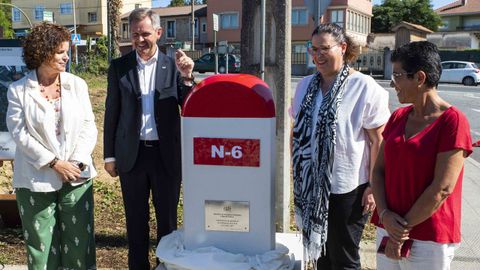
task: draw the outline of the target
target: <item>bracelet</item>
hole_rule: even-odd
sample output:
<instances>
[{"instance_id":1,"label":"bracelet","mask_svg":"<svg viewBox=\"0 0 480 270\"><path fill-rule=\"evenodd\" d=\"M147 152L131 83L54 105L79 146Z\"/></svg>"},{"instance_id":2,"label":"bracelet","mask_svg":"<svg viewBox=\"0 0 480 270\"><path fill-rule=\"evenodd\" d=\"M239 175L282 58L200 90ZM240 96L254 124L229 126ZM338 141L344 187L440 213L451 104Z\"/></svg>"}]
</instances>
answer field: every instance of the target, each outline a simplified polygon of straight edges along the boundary
<instances>
[{"instance_id":1,"label":"bracelet","mask_svg":"<svg viewBox=\"0 0 480 270\"><path fill-rule=\"evenodd\" d=\"M86 169L86 165L83 163L79 161L73 160L70 162L77 166L80 170L80 171L84 171Z\"/></svg>"},{"instance_id":2,"label":"bracelet","mask_svg":"<svg viewBox=\"0 0 480 270\"><path fill-rule=\"evenodd\" d=\"M52 161L48 163L49 168L53 168L58 161L59 160L56 156Z\"/></svg>"},{"instance_id":3,"label":"bracelet","mask_svg":"<svg viewBox=\"0 0 480 270\"><path fill-rule=\"evenodd\" d=\"M186 77L182 76L181 78L184 82L187 81L187 82L190 81L194 81L195 78L192 73L191 77Z\"/></svg>"},{"instance_id":4,"label":"bracelet","mask_svg":"<svg viewBox=\"0 0 480 270\"><path fill-rule=\"evenodd\" d=\"M380 225L381 224L383 224L383 218L386 213L388 210L387 208L386 208L382 210L379 216Z\"/></svg>"}]
</instances>

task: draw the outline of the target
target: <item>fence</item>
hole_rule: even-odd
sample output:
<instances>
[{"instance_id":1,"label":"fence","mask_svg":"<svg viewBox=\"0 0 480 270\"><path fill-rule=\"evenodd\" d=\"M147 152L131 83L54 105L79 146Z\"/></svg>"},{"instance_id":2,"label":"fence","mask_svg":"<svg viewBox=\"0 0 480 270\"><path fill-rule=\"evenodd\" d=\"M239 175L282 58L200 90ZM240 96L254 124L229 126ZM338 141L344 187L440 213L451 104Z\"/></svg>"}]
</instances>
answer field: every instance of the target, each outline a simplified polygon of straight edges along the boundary
<instances>
[{"instance_id":1,"label":"fence","mask_svg":"<svg viewBox=\"0 0 480 270\"><path fill-rule=\"evenodd\" d=\"M383 74L385 65L384 52L382 51L383 52L377 51L379 52L370 52L359 55L359 56L356 62L356 69L365 73L373 74L377 75L379 74Z\"/></svg>"},{"instance_id":2,"label":"fence","mask_svg":"<svg viewBox=\"0 0 480 270\"><path fill-rule=\"evenodd\" d=\"M306 64L307 58L307 54L305 53L292 53L291 56L291 63L292 65L301 64Z\"/></svg>"},{"instance_id":3,"label":"fence","mask_svg":"<svg viewBox=\"0 0 480 270\"><path fill-rule=\"evenodd\" d=\"M385 66L385 57L383 51L374 51L359 55L358 60L353 64L357 70L368 74L377 75L383 75ZM291 56L292 72L296 75L306 75L308 72L307 64L308 58L306 53L292 53ZM198 59L202 56L204 52L200 50L196 51L184 51L188 56L194 60Z\"/></svg>"},{"instance_id":4,"label":"fence","mask_svg":"<svg viewBox=\"0 0 480 270\"><path fill-rule=\"evenodd\" d=\"M187 56L191 58L191 59L195 61L196 60L200 58L203 54L203 51L201 50L197 50L195 51L184 51Z\"/></svg>"}]
</instances>

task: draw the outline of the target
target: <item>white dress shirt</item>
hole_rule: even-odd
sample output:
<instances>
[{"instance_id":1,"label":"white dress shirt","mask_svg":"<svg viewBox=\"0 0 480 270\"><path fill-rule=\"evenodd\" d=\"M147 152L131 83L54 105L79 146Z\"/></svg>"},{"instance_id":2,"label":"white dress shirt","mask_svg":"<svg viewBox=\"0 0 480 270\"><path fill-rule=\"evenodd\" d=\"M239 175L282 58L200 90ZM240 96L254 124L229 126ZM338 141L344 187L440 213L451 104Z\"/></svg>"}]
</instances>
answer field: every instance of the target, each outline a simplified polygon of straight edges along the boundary
<instances>
[{"instance_id":1,"label":"white dress shirt","mask_svg":"<svg viewBox=\"0 0 480 270\"><path fill-rule=\"evenodd\" d=\"M140 88L141 92L142 110L142 120L140 134L140 140L158 140L158 136L156 128L154 113L154 99L156 70L158 55L158 49L157 47L156 54L146 61L141 58L137 52L137 66L139 81Z\"/></svg>"}]
</instances>

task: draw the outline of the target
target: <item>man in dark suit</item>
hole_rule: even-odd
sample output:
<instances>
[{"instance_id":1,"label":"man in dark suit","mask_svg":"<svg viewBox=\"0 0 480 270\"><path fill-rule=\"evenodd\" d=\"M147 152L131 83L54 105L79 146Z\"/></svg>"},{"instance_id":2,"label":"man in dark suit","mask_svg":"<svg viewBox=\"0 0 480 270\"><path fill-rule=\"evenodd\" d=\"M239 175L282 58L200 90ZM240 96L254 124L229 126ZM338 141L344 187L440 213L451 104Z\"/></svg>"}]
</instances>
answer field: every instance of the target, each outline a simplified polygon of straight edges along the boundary
<instances>
[{"instance_id":1,"label":"man in dark suit","mask_svg":"<svg viewBox=\"0 0 480 270\"><path fill-rule=\"evenodd\" d=\"M179 106L193 84L193 61L180 50L176 51L176 59L171 58L160 52L157 43L162 33L159 16L150 9L135 9L129 17L132 44L135 50L128 54L112 61L109 69L104 128L104 147L105 169L113 178L119 175L121 184L126 216L129 251L129 269L150 269L148 256L149 246L149 196L151 191L157 222L157 240L176 229L178 203L181 179L181 163Z\"/></svg>"}]
</instances>

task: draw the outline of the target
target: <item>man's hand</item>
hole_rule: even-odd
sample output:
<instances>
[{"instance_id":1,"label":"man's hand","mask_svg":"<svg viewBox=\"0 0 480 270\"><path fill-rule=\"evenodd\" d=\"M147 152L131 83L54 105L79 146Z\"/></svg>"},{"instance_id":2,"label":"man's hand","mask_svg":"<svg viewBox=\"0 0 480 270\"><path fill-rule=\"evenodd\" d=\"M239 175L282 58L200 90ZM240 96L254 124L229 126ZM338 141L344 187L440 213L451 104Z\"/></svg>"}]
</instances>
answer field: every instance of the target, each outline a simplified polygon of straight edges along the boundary
<instances>
[{"instance_id":1,"label":"man's hand","mask_svg":"<svg viewBox=\"0 0 480 270\"><path fill-rule=\"evenodd\" d=\"M104 168L109 174L109 175L113 177L117 177L118 175L118 173L116 167L115 161L111 161L113 162L109 162L105 163Z\"/></svg>"},{"instance_id":2,"label":"man's hand","mask_svg":"<svg viewBox=\"0 0 480 270\"><path fill-rule=\"evenodd\" d=\"M362 200L363 212L363 216L364 214L373 212L376 206L375 201L373 196L371 187L367 187L364 192L363 195Z\"/></svg>"},{"instance_id":3,"label":"man's hand","mask_svg":"<svg viewBox=\"0 0 480 270\"><path fill-rule=\"evenodd\" d=\"M189 57L180 49L179 48L176 52L176 66L182 77L191 78L194 76L192 74L193 70L194 64L193 60Z\"/></svg>"}]
</instances>

